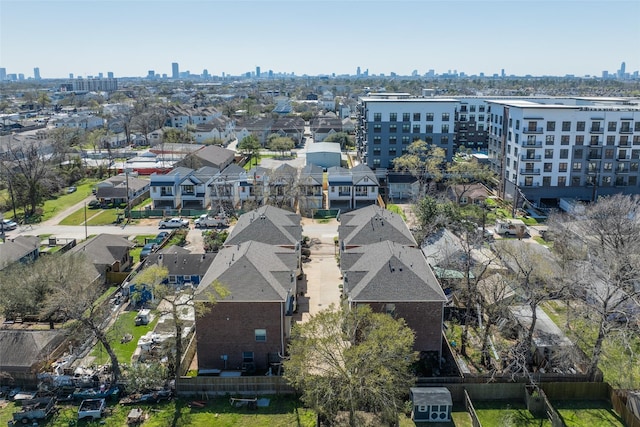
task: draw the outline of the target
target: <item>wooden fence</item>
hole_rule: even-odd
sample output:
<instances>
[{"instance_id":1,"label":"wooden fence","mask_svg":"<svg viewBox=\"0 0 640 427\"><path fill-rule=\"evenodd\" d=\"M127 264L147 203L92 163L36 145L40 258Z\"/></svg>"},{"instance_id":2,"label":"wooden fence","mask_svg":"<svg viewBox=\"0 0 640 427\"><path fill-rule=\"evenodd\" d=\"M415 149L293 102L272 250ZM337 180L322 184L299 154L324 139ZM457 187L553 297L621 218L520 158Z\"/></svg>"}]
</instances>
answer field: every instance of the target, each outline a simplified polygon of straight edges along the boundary
<instances>
[{"instance_id":1,"label":"wooden fence","mask_svg":"<svg viewBox=\"0 0 640 427\"><path fill-rule=\"evenodd\" d=\"M200 376L196 377L180 377L176 382L176 391L179 396L190 396L205 399L211 397L228 394L233 395L244 395L249 396L282 394L293 394L296 392L294 388L287 384L283 377L279 376L249 376L227 377L205 376Z\"/></svg>"},{"instance_id":2,"label":"wooden fence","mask_svg":"<svg viewBox=\"0 0 640 427\"><path fill-rule=\"evenodd\" d=\"M464 396L464 400L465 408L469 414L471 418L473 427L482 427L482 425L475 411L475 409L471 400L471 399L466 390L463 390Z\"/></svg>"}]
</instances>

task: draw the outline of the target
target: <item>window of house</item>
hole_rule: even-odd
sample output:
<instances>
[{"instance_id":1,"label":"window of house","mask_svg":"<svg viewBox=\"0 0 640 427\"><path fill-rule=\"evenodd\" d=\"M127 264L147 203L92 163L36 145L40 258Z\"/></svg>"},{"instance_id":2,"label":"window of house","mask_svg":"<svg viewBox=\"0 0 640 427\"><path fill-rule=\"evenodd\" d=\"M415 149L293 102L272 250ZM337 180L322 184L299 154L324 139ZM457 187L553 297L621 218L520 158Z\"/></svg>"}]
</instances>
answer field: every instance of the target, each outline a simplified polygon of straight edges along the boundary
<instances>
[{"instance_id":1,"label":"window of house","mask_svg":"<svg viewBox=\"0 0 640 427\"><path fill-rule=\"evenodd\" d=\"M421 119L421 113L413 113L413 121L420 121Z\"/></svg>"},{"instance_id":2,"label":"window of house","mask_svg":"<svg viewBox=\"0 0 640 427\"><path fill-rule=\"evenodd\" d=\"M243 351L242 353L243 363L250 363L254 361L254 353L251 351Z\"/></svg>"},{"instance_id":3,"label":"window of house","mask_svg":"<svg viewBox=\"0 0 640 427\"><path fill-rule=\"evenodd\" d=\"M374 121L377 122L381 122L382 116L382 114L380 113L374 113Z\"/></svg>"},{"instance_id":4,"label":"window of house","mask_svg":"<svg viewBox=\"0 0 640 427\"><path fill-rule=\"evenodd\" d=\"M584 131L585 129L585 122L583 121L578 121L577 123L576 130L579 131Z\"/></svg>"},{"instance_id":5,"label":"window of house","mask_svg":"<svg viewBox=\"0 0 640 427\"><path fill-rule=\"evenodd\" d=\"M570 136L568 135L562 135L561 138L561 145L569 145L570 143Z\"/></svg>"},{"instance_id":6,"label":"window of house","mask_svg":"<svg viewBox=\"0 0 640 427\"><path fill-rule=\"evenodd\" d=\"M449 121L450 115L449 113L442 113L442 121Z\"/></svg>"},{"instance_id":7,"label":"window of house","mask_svg":"<svg viewBox=\"0 0 640 427\"><path fill-rule=\"evenodd\" d=\"M608 122L608 131L612 131L615 132L617 127L617 122L613 121L609 121L611 122Z\"/></svg>"},{"instance_id":8,"label":"window of house","mask_svg":"<svg viewBox=\"0 0 640 427\"><path fill-rule=\"evenodd\" d=\"M563 132L567 132L571 130L571 122L569 121L563 121L562 124L562 130Z\"/></svg>"},{"instance_id":9,"label":"window of house","mask_svg":"<svg viewBox=\"0 0 640 427\"><path fill-rule=\"evenodd\" d=\"M428 121L433 121L434 119L434 114L432 113L426 113L425 116L425 120Z\"/></svg>"},{"instance_id":10,"label":"window of house","mask_svg":"<svg viewBox=\"0 0 640 427\"><path fill-rule=\"evenodd\" d=\"M555 131L555 121L548 121L547 124L546 130L549 131Z\"/></svg>"},{"instance_id":11,"label":"window of house","mask_svg":"<svg viewBox=\"0 0 640 427\"><path fill-rule=\"evenodd\" d=\"M389 117L389 121L395 122L396 120L397 122L397 113L390 113Z\"/></svg>"},{"instance_id":12,"label":"window of house","mask_svg":"<svg viewBox=\"0 0 640 427\"><path fill-rule=\"evenodd\" d=\"M410 121L410 113L403 113L403 122L406 122Z\"/></svg>"},{"instance_id":13,"label":"window of house","mask_svg":"<svg viewBox=\"0 0 640 427\"><path fill-rule=\"evenodd\" d=\"M267 338L266 329L255 329L255 341L258 342L266 342Z\"/></svg>"}]
</instances>

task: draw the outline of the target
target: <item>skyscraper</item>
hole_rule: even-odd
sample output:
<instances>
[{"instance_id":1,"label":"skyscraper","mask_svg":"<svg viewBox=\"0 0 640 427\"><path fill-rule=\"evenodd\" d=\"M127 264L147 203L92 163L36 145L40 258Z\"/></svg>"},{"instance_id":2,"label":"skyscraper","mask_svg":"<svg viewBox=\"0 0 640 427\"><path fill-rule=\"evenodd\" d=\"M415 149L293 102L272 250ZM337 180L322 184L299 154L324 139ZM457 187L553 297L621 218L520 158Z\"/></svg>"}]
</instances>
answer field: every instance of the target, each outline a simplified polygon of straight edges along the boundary
<instances>
[{"instance_id":1,"label":"skyscraper","mask_svg":"<svg viewBox=\"0 0 640 427\"><path fill-rule=\"evenodd\" d=\"M172 62L172 78L175 79L179 79L179 64L174 62L173 64Z\"/></svg>"},{"instance_id":2,"label":"skyscraper","mask_svg":"<svg viewBox=\"0 0 640 427\"><path fill-rule=\"evenodd\" d=\"M108 72L107 73L107 78L112 79L114 78L114 73L110 71Z\"/></svg>"},{"instance_id":3,"label":"skyscraper","mask_svg":"<svg viewBox=\"0 0 640 427\"><path fill-rule=\"evenodd\" d=\"M41 79L39 67L35 67L34 70L34 78L35 80L39 80Z\"/></svg>"},{"instance_id":4,"label":"skyscraper","mask_svg":"<svg viewBox=\"0 0 640 427\"><path fill-rule=\"evenodd\" d=\"M259 66L256 66L255 72L256 78L260 78L261 74L261 70Z\"/></svg>"},{"instance_id":5,"label":"skyscraper","mask_svg":"<svg viewBox=\"0 0 640 427\"><path fill-rule=\"evenodd\" d=\"M0 68L0 81L3 81L7 79L7 77L6 68Z\"/></svg>"},{"instance_id":6,"label":"skyscraper","mask_svg":"<svg viewBox=\"0 0 640 427\"><path fill-rule=\"evenodd\" d=\"M618 73L618 77L620 78L624 78L626 69L626 63L623 61L621 64L620 69Z\"/></svg>"}]
</instances>

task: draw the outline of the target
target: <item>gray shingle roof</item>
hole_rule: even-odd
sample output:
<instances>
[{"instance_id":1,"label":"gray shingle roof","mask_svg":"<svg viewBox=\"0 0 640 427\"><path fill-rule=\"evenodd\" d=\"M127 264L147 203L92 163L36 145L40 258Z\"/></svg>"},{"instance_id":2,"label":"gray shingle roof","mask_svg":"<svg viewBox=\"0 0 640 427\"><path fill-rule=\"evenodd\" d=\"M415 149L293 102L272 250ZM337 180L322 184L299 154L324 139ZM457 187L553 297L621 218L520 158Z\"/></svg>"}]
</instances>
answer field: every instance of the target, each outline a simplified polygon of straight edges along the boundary
<instances>
[{"instance_id":1,"label":"gray shingle roof","mask_svg":"<svg viewBox=\"0 0 640 427\"><path fill-rule=\"evenodd\" d=\"M288 296L296 293L296 272L298 257L294 250L279 247L252 241L223 248L216 257L202 280L197 292L201 299L207 299L205 293L215 280L219 281L231 294L219 302L245 302L249 301L262 302L285 302Z\"/></svg>"},{"instance_id":2,"label":"gray shingle roof","mask_svg":"<svg viewBox=\"0 0 640 427\"><path fill-rule=\"evenodd\" d=\"M365 245L382 241L389 240L401 244L411 246L417 246L414 238L401 216L376 205L372 205L367 207L343 214L340 218L340 224L338 228L339 238L345 247L357 245Z\"/></svg>"},{"instance_id":3,"label":"gray shingle roof","mask_svg":"<svg viewBox=\"0 0 640 427\"><path fill-rule=\"evenodd\" d=\"M40 245L40 238L36 236L19 236L12 240L8 240L4 243L0 245L0 270L13 263L18 261L24 257L38 249Z\"/></svg>"},{"instance_id":4,"label":"gray shingle roof","mask_svg":"<svg viewBox=\"0 0 640 427\"><path fill-rule=\"evenodd\" d=\"M323 170L320 166L313 164L308 164L302 168L300 175L300 181L302 185L323 185Z\"/></svg>"},{"instance_id":5,"label":"gray shingle roof","mask_svg":"<svg viewBox=\"0 0 640 427\"><path fill-rule=\"evenodd\" d=\"M2 330L0 333L0 370L28 369L35 363L43 361L62 341L65 337L63 333L59 330L45 330Z\"/></svg>"},{"instance_id":6,"label":"gray shingle roof","mask_svg":"<svg viewBox=\"0 0 640 427\"><path fill-rule=\"evenodd\" d=\"M239 218L237 223L225 242L225 245L234 245L252 240L273 245L284 246L290 246L298 244L301 240L302 236L302 228L300 224L300 216L291 212L271 206L267 205L244 214Z\"/></svg>"},{"instance_id":7,"label":"gray shingle roof","mask_svg":"<svg viewBox=\"0 0 640 427\"><path fill-rule=\"evenodd\" d=\"M165 266L168 270L169 275L181 276L190 275L204 276L217 254L212 253L198 254L192 254L188 251L172 250L166 252L157 252L149 255L145 261L145 268L154 264Z\"/></svg>"},{"instance_id":8,"label":"gray shingle roof","mask_svg":"<svg viewBox=\"0 0 640 427\"><path fill-rule=\"evenodd\" d=\"M434 274L419 249L386 241L344 251L341 256L341 267L344 277L345 288L350 300L357 302L445 302L446 298Z\"/></svg>"},{"instance_id":9,"label":"gray shingle roof","mask_svg":"<svg viewBox=\"0 0 640 427\"><path fill-rule=\"evenodd\" d=\"M123 259L125 255L135 244L120 236L105 234L101 234L79 244L68 252L71 253L84 253L88 260L97 266L107 266ZM104 273L103 269L99 270Z\"/></svg>"}]
</instances>

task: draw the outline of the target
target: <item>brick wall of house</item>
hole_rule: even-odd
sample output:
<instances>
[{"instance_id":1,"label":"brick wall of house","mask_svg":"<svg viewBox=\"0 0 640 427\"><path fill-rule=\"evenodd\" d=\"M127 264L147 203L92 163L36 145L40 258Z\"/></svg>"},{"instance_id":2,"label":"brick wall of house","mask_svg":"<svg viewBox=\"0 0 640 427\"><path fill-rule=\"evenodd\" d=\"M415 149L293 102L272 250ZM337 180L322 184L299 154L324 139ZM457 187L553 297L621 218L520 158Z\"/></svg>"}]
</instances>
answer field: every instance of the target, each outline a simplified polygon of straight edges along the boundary
<instances>
[{"instance_id":1,"label":"brick wall of house","mask_svg":"<svg viewBox=\"0 0 640 427\"><path fill-rule=\"evenodd\" d=\"M281 303L251 303L219 302L206 314L196 319L198 369L225 369L225 364L222 355L227 355L227 370L235 370L242 367L243 359L243 352L254 351L254 362L257 370L268 369L268 354L282 352L281 321ZM256 342L255 335L255 329L266 329L266 342Z\"/></svg>"},{"instance_id":2,"label":"brick wall of house","mask_svg":"<svg viewBox=\"0 0 640 427\"><path fill-rule=\"evenodd\" d=\"M440 352L442 345L442 321L443 307L442 303L432 302L405 302L401 303L395 303L395 318L403 318L407 324L415 333L414 349L417 351L435 351ZM387 313L387 304L382 303L369 304L374 311Z\"/></svg>"}]
</instances>

